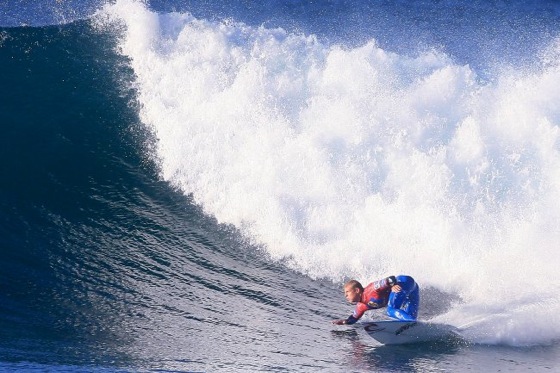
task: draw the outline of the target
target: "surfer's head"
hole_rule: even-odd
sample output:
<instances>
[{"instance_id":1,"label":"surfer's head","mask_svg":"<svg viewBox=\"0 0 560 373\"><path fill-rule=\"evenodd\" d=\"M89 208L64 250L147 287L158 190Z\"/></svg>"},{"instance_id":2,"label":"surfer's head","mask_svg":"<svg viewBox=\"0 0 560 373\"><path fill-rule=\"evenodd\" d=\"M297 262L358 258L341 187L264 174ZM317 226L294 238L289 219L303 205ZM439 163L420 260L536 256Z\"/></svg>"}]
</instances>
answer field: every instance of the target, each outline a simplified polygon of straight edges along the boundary
<instances>
[{"instance_id":1,"label":"surfer's head","mask_svg":"<svg viewBox=\"0 0 560 373\"><path fill-rule=\"evenodd\" d=\"M362 284L356 280L349 280L344 286L344 295L348 302L352 303L356 303L360 301L364 290Z\"/></svg>"}]
</instances>

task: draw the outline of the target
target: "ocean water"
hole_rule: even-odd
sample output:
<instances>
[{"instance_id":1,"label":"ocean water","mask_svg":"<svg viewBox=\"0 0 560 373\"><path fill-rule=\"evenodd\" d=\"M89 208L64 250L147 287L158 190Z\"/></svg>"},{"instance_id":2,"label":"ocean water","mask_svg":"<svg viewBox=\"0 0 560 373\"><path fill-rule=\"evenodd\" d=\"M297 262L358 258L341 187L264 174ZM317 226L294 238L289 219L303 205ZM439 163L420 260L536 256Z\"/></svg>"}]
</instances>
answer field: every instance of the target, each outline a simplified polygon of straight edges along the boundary
<instances>
[{"instance_id":1,"label":"ocean water","mask_svg":"<svg viewBox=\"0 0 560 373\"><path fill-rule=\"evenodd\" d=\"M155 371L238 372L276 371L385 372L556 371L560 365L560 203L560 6L557 1L168 1L6 1L0 2L0 371L123 372ZM366 283L391 274L412 274L422 287L420 318L457 326L463 338L439 343L376 347L351 328L331 325L331 319L347 317L354 307L344 301L341 286L350 277Z\"/></svg>"}]
</instances>

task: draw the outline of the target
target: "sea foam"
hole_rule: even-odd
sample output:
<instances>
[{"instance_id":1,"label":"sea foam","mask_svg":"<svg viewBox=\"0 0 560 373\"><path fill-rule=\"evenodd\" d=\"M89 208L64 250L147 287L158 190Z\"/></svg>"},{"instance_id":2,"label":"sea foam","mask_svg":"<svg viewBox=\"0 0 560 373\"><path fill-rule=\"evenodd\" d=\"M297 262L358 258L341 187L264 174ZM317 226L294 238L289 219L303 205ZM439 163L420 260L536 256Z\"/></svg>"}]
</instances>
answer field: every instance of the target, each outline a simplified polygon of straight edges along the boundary
<instances>
[{"instance_id":1,"label":"sea foam","mask_svg":"<svg viewBox=\"0 0 560 373\"><path fill-rule=\"evenodd\" d=\"M466 328L465 333L475 340L492 343L541 344L560 338L560 305L559 301L560 183L560 69L554 56L557 49L553 44L532 66L521 71L502 66L483 82L468 65L458 65L447 55L434 51L402 55L380 48L374 40L355 48L322 43L317 37L227 21L210 22L185 13L157 14L138 1L119 0L99 13L126 26L119 46L135 71L142 120L158 140L153 155L161 166L161 176L193 199L221 223L233 225L274 259L283 259L292 267L314 278L328 278L338 281L351 276L367 282L388 274L411 273L421 284L459 295L460 301L449 312L437 318Z\"/></svg>"}]
</instances>

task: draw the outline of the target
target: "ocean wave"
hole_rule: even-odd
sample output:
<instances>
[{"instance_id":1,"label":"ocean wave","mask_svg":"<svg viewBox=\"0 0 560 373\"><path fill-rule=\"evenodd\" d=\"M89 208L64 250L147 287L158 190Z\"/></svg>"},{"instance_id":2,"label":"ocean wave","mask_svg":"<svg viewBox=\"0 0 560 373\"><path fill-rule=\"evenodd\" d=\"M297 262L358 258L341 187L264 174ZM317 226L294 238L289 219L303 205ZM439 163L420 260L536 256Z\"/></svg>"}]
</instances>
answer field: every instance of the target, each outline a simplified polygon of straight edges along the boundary
<instances>
[{"instance_id":1,"label":"ocean wave","mask_svg":"<svg viewBox=\"0 0 560 373\"><path fill-rule=\"evenodd\" d=\"M474 69L436 50L408 55L387 51L374 40L357 47L325 43L315 36L235 22L198 19L189 13L157 13L137 2L123 0L105 8L100 15L125 24L119 49L128 57L136 75L142 120L158 140L153 155L161 167L161 176L189 196L219 222L233 225L274 258L286 260L290 266L312 277L338 279L353 275L365 281L393 272L412 273L422 283L459 295L463 302L447 315L456 324L469 323L473 307L483 330L489 325L481 317L490 307L493 314L505 314L511 323L507 330L490 340L529 344L558 337L554 334L526 333L527 322L536 330L544 330L557 309L556 243L560 237L560 210L554 206L559 197L559 127L560 68L549 59L535 57L529 65L515 70L507 63L497 65L492 73L482 79ZM555 47L548 46L540 56L550 56ZM541 290L537 300L529 299L537 287Z\"/></svg>"}]
</instances>

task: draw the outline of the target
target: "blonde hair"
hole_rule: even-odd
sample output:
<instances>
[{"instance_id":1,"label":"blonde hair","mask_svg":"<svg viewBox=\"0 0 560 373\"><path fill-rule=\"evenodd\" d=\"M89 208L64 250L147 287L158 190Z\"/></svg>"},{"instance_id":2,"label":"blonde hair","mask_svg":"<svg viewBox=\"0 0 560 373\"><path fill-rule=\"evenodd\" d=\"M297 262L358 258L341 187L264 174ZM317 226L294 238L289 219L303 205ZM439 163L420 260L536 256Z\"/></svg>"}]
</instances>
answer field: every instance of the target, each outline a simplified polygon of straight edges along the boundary
<instances>
[{"instance_id":1,"label":"blonde hair","mask_svg":"<svg viewBox=\"0 0 560 373\"><path fill-rule=\"evenodd\" d=\"M364 288L363 288L362 284L358 281L354 279L352 279L345 283L344 287L346 288L347 287L357 288L361 290L359 291L363 291Z\"/></svg>"}]
</instances>

